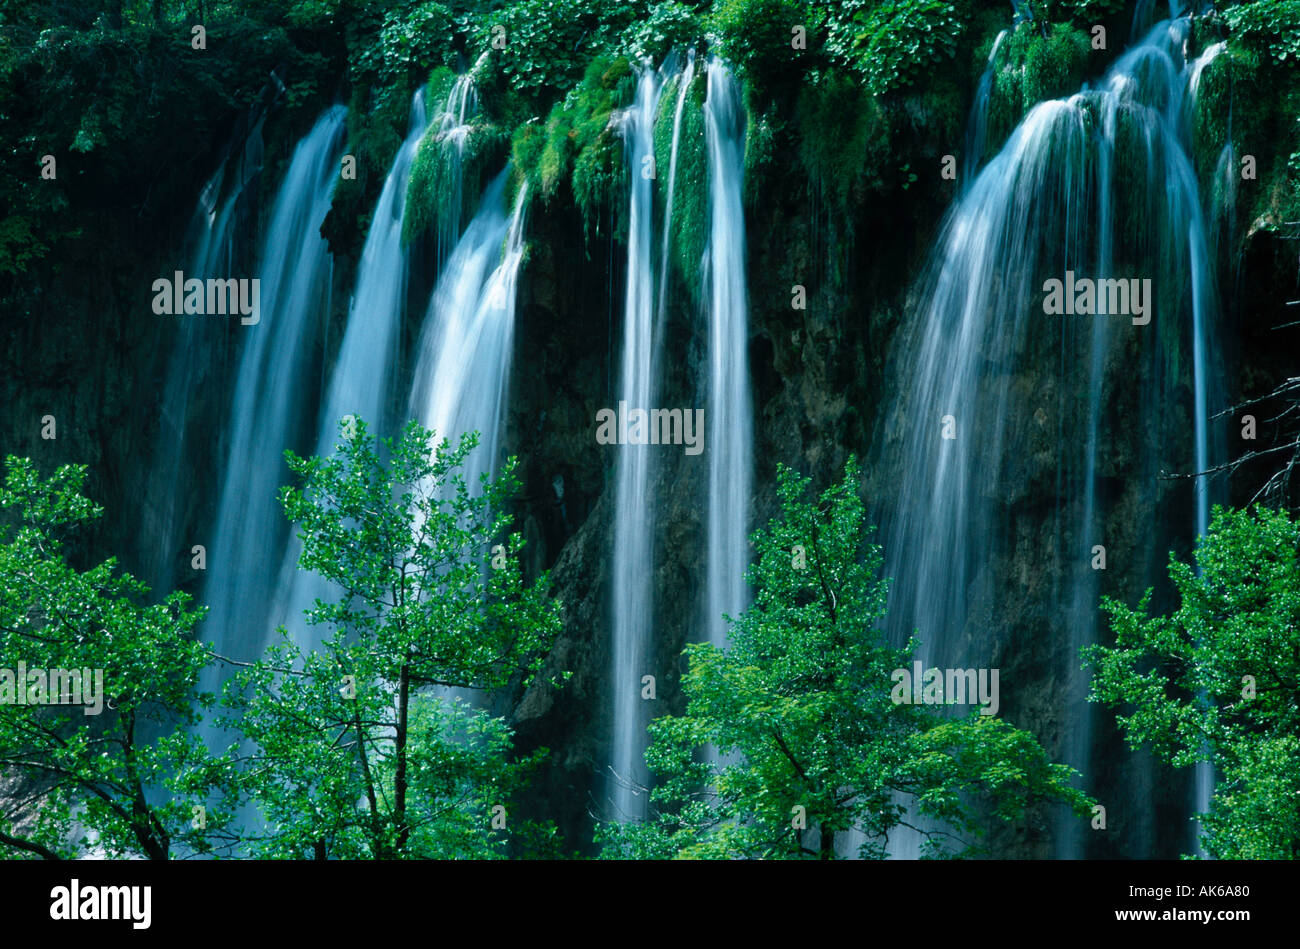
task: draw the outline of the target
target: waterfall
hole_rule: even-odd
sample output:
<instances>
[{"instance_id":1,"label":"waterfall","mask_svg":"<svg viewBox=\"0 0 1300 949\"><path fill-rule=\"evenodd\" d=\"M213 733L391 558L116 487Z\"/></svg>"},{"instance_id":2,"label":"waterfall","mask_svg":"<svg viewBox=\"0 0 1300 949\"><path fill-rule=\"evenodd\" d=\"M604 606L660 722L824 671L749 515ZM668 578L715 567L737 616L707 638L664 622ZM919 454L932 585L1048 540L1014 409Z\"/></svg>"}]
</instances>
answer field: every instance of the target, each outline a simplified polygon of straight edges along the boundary
<instances>
[{"instance_id":1,"label":"waterfall","mask_svg":"<svg viewBox=\"0 0 1300 949\"><path fill-rule=\"evenodd\" d=\"M1197 184L1183 135L1182 109L1193 74L1183 56L1190 26L1186 19L1160 22L1114 64L1098 88L1036 105L954 204L928 265L916 318L902 333L890 360L898 394L882 425L883 451L904 491L888 513L887 574L893 578L887 623L897 644L916 630L926 667L993 667L1018 661L989 631L1000 623L1008 634L1037 633L1057 671L1059 720L1066 760L1088 776L1092 739L1078 649L1098 637L1096 547L1108 547L1107 514L1124 502L1157 511L1159 467L1204 470L1210 451L1207 419L1215 296ZM1045 280L1075 278L1150 281L1145 325L1133 325L1136 313L1082 316L1049 314ZM1154 446L1177 444L1179 431L1169 419L1183 402L1179 365L1190 349L1194 428L1189 455L1165 459ZM1142 415L1145 434L1124 472L1102 447L1122 439L1129 423L1108 417L1106 408L1116 402ZM1060 856L1077 856L1082 844L1072 815L1059 821L1054 834ZM1209 488L1198 478L1195 529L1202 532ZM1029 501L1055 485L1055 508L1035 511Z\"/></svg>"},{"instance_id":2,"label":"waterfall","mask_svg":"<svg viewBox=\"0 0 1300 949\"><path fill-rule=\"evenodd\" d=\"M646 736L640 682L648 667L652 625L652 555L650 509L650 446L620 444L616 460L616 487L613 531L612 646L613 737L611 786L616 819L637 819L645 815L645 798L638 789L649 784L643 758ZM639 75L634 103L622 116L627 166L630 171L629 216L622 358L619 397L630 408L651 409L654 388L652 357L653 277L652 265L653 155L653 125L662 86L661 76L645 67Z\"/></svg>"},{"instance_id":3,"label":"waterfall","mask_svg":"<svg viewBox=\"0 0 1300 949\"><path fill-rule=\"evenodd\" d=\"M993 43L988 57L987 64L978 84L967 129L961 183L962 189L973 180L982 160L985 144L987 121L987 114L996 68L996 60L999 49L1009 32L1004 29L998 34Z\"/></svg>"},{"instance_id":4,"label":"waterfall","mask_svg":"<svg viewBox=\"0 0 1300 949\"><path fill-rule=\"evenodd\" d=\"M406 186L415 150L426 129L423 88L415 93L411 108L408 135L398 151L377 202L361 257L346 329L319 415L315 455L332 455L340 437L339 422L347 416L363 419L373 436L388 431L389 390L395 368L400 326L405 307L408 256L401 243ZM297 568L301 544L295 540L288 546L281 566L273 616L284 619L300 649L310 648L318 637L305 629L304 612L311 608L317 598L328 599L336 592L319 575ZM254 633L264 637L265 626L258 626Z\"/></svg>"},{"instance_id":5,"label":"waterfall","mask_svg":"<svg viewBox=\"0 0 1300 949\"><path fill-rule=\"evenodd\" d=\"M328 248L318 231L329 209L339 166L346 111L340 106L328 110L296 148L274 206L261 258L261 320L237 331L247 333L232 394L226 452L203 599L211 609L203 624L205 637L219 654L247 660L260 656L276 565L290 533L276 496L289 475L281 456L293 433L312 416L303 396L309 354L328 298L330 270ZM215 681L205 681L205 688L215 688Z\"/></svg>"},{"instance_id":6,"label":"waterfall","mask_svg":"<svg viewBox=\"0 0 1300 949\"><path fill-rule=\"evenodd\" d=\"M504 428L508 381L513 350L517 276L523 255L524 212L527 201L527 185L521 186L510 219L504 215L504 193L509 170L503 170L486 189L477 212L449 258L433 292L421 334L418 360L410 398L410 412L442 442L457 443L462 435L475 430L480 436L478 446L466 458L461 473L472 495L480 494L480 478L495 473ZM438 688L442 698L475 706L483 696L462 688Z\"/></svg>"},{"instance_id":7,"label":"waterfall","mask_svg":"<svg viewBox=\"0 0 1300 949\"><path fill-rule=\"evenodd\" d=\"M479 209L449 258L431 298L419 345L419 355L410 401L411 412L441 440L455 442L468 431L480 432L480 445L469 457L463 473L468 485L477 486L480 475L493 473L501 440L513 340L516 279L523 252L523 216L526 203L526 186L520 188L511 217L505 217L503 202L508 171L502 171L485 191Z\"/></svg>"},{"instance_id":8,"label":"waterfall","mask_svg":"<svg viewBox=\"0 0 1300 949\"><path fill-rule=\"evenodd\" d=\"M737 616L748 606L749 593L743 576L749 563L748 518L753 463L751 395L749 385L744 217L742 199L745 122L738 84L721 64L713 60L707 71L707 95L704 106L710 190L710 233L707 247L709 299L709 376L706 421L708 451L707 592L709 641L720 647L727 643L727 624L723 615Z\"/></svg>"},{"instance_id":9,"label":"waterfall","mask_svg":"<svg viewBox=\"0 0 1300 949\"><path fill-rule=\"evenodd\" d=\"M440 217L436 233L439 265L448 251L456 246L461 234L461 217L463 201L463 169L468 140L473 128L472 122L478 113L479 106L474 77L475 69L471 69L457 77L426 134L426 138L431 136L442 152L441 158L446 168L446 194L443 199L448 212ZM479 62L487 56L486 52Z\"/></svg>"},{"instance_id":10,"label":"waterfall","mask_svg":"<svg viewBox=\"0 0 1300 949\"><path fill-rule=\"evenodd\" d=\"M208 361L204 343L210 324L192 317L181 317L164 384L156 451L149 472L148 503L144 506L141 533L152 540L143 552L144 574L154 590L168 590L174 585L176 553L190 548L181 535L185 526L181 511L189 480L184 474L191 403L197 384L207 375ZM184 274L201 279L233 277L237 269L236 236L249 182L260 172L262 163L262 118L255 119L239 152L226 156L202 190L187 233Z\"/></svg>"}]
</instances>

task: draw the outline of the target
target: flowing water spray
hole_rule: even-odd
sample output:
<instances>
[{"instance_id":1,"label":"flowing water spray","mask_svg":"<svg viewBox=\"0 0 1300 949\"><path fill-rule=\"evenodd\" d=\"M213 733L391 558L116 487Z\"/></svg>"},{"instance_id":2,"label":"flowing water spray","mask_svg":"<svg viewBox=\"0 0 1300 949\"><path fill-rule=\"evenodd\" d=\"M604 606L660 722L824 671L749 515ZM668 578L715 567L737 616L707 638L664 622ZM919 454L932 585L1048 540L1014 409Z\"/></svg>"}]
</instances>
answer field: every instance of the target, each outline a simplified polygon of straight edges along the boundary
<instances>
[{"instance_id":1,"label":"flowing water spray","mask_svg":"<svg viewBox=\"0 0 1300 949\"><path fill-rule=\"evenodd\" d=\"M388 393L396 363L399 330L405 309L408 260L402 237L406 187L415 150L427 127L423 88L415 93L411 108L408 135L398 151L376 205L360 261L346 329L319 414L315 453L318 457L332 455L340 439L340 422L348 417L363 420L374 437L388 432ZM337 599L338 591L315 573L297 568L301 544L295 539L288 545L280 569L272 616L284 622L299 647L305 650L318 645L318 635L307 627L303 613L318 599ZM267 642L268 630L260 626L255 633Z\"/></svg>"},{"instance_id":2,"label":"flowing water spray","mask_svg":"<svg viewBox=\"0 0 1300 949\"><path fill-rule=\"evenodd\" d=\"M479 447L467 458L464 473L468 485L477 486L480 475L494 472L501 439L513 341L516 278L523 251L523 214L526 201L526 186L517 196L513 214L507 219L503 204L508 172L504 171L486 188L479 210L449 258L431 298L419 346L419 355L410 402L411 412L441 440L448 439L454 444L464 434L476 430L480 435Z\"/></svg>"},{"instance_id":3,"label":"flowing water spray","mask_svg":"<svg viewBox=\"0 0 1300 949\"><path fill-rule=\"evenodd\" d=\"M749 564L748 519L753 463L753 425L749 375L744 211L742 203L745 121L738 84L721 63L711 60L707 72L708 88L704 108L709 175L710 230L707 248L709 300L709 377L706 422L708 454L707 579L708 639L719 648L727 644L726 616L737 617L748 606L749 594L744 575Z\"/></svg>"},{"instance_id":4,"label":"flowing water spray","mask_svg":"<svg viewBox=\"0 0 1300 949\"><path fill-rule=\"evenodd\" d=\"M188 440L192 399L209 368L212 325L202 319L182 316L164 382L157 447L150 471L141 535L152 539L143 552L144 574L154 590L168 590L174 585L176 552L189 549L182 535L185 526L182 511L190 481L184 472L185 461L194 451ZM257 118L237 153L226 157L202 191L188 231L185 277L225 279L236 275L238 222L243 219L247 185L262 170L262 120Z\"/></svg>"},{"instance_id":5,"label":"flowing water spray","mask_svg":"<svg viewBox=\"0 0 1300 949\"><path fill-rule=\"evenodd\" d=\"M483 194L478 211L449 258L432 295L419 343L419 357L410 398L410 413L435 434L436 443L456 444L464 433L479 432L479 444L465 459L460 471L472 495L480 495L480 478L494 475L504 431L509 377L513 351L517 276L524 252L524 214L527 203L527 185L521 186L510 218L504 214L504 196L509 169L502 171ZM483 696L465 689L439 688L442 698L458 700L468 706L478 705Z\"/></svg>"},{"instance_id":6,"label":"flowing water spray","mask_svg":"<svg viewBox=\"0 0 1300 949\"><path fill-rule=\"evenodd\" d=\"M652 564L649 445L619 445L615 466L616 487L613 531L612 646L612 676L610 686L614 703L611 795L617 819L636 819L645 815L645 796L639 789L649 784L643 758L647 725L641 699L641 678L648 666L652 627ZM639 75L634 104L621 116L630 181L628 237L622 356L618 398L632 408L650 409L654 390L652 355L653 284L652 225L654 167L653 127L663 80L654 70L645 67Z\"/></svg>"},{"instance_id":7,"label":"flowing water spray","mask_svg":"<svg viewBox=\"0 0 1300 949\"><path fill-rule=\"evenodd\" d=\"M473 123L479 112L479 105L475 76L478 67L486 57L486 52L471 70L458 76L430 124L426 139L432 136L434 145L442 151L438 158L445 172L443 180L445 191L441 198L445 212L439 218L436 234L439 265L458 243L461 235L461 217L463 202L463 171L470 137L474 129Z\"/></svg>"},{"instance_id":8,"label":"flowing water spray","mask_svg":"<svg viewBox=\"0 0 1300 949\"><path fill-rule=\"evenodd\" d=\"M688 92L695 75L695 51L690 49L687 56L687 65L677 80L677 95L673 116L669 164L664 204L664 217L660 249L660 264L658 286L659 296L653 346L653 362L659 364L667 327L667 311L670 292L669 268L672 233L673 211L683 113Z\"/></svg>"},{"instance_id":9,"label":"flowing water spray","mask_svg":"<svg viewBox=\"0 0 1300 949\"><path fill-rule=\"evenodd\" d=\"M416 150L428 127L423 88L413 96L407 137L396 155L378 199L361 256L346 329L316 419L315 454L330 455L338 441L340 420L347 416L364 419L374 435L388 431L388 394L396 364L407 284L408 258L402 239L407 184ZM272 603L267 621L248 624L248 641L242 651L258 655L270 639L270 627L283 620L293 632L300 647L313 645L316 637L306 629L303 614L318 597L328 597L335 592L320 576L296 568L301 543L291 537L287 544L277 544L274 555L280 565L277 575L273 562L267 566L277 585L264 597ZM465 123L476 109L471 77L459 76L438 116L439 128L457 158L463 152ZM275 493L289 478L283 464L271 467L278 479L269 492L258 490L260 506L269 498L271 507L244 515L249 529L279 530L284 519ZM281 374L281 387L301 384L301 377ZM272 409L283 404L286 395L282 388L271 396Z\"/></svg>"},{"instance_id":10,"label":"flowing water spray","mask_svg":"<svg viewBox=\"0 0 1300 949\"><path fill-rule=\"evenodd\" d=\"M328 110L295 150L273 210L262 255L261 279L261 316L258 323L239 329L246 334L229 410L228 443L203 599L211 609L203 624L205 638L219 654L247 661L260 656L277 565L289 535L276 495L289 476L281 455L296 429L313 417L305 399L307 359L328 300L330 271L328 249L318 231L329 209L338 170L346 112L341 106ZM204 688L215 688L215 668L209 672Z\"/></svg>"},{"instance_id":11,"label":"flowing water spray","mask_svg":"<svg viewBox=\"0 0 1300 949\"><path fill-rule=\"evenodd\" d=\"M1184 98L1195 73L1183 59L1190 25L1182 20L1159 23L1114 65L1098 89L1036 105L962 195L945 224L923 283L918 319L902 335L893 357L898 402L886 415L884 451L905 491L888 516L887 575L893 577L888 623L896 643L917 631L926 667L993 666L1006 659L1006 635L1024 627L1069 639L1064 651L1047 642L1043 654L1064 654L1059 703L1066 760L1088 775L1092 740L1078 649L1097 637L1095 548L1106 545L1106 506L1098 490L1099 471L1127 475L1126 500L1157 508L1159 467L1204 470L1209 454L1207 418L1214 291L1198 188L1181 133ZM1151 278L1148 324L1135 326L1128 315L1048 316L1043 278L1063 278L1068 270L1082 278ZM1146 434L1124 472L1114 472L1114 452L1100 450L1124 436L1106 424L1105 405L1120 398L1141 408ZM1156 450L1185 438L1169 420L1185 400L1186 381L1193 390L1192 456L1167 459ZM1079 855L1078 818L1066 817L1055 828L1059 855ZM1055 510L1032 511L1026 502L1046 476L1057 488ZM1195 529L1203 531L1208 494L1204 479L1198 479ZM1140 394L1122 387L1143 379Z\"/></svg>"},{"instance_id":12,"label":"flowing water spray","mask_svg":"<svg viewBox=\"0 0 1300 949\"><path fill-rule=\"evenodd\" d=\"M1009 31L1004 29L998 34L993 43L988 58L986 67L978 84L967 129L961 182L963 187L973 180L981 163L985 146L988 106L990 102L996 62L998 52Z\"/></svg>"}]
</instances>

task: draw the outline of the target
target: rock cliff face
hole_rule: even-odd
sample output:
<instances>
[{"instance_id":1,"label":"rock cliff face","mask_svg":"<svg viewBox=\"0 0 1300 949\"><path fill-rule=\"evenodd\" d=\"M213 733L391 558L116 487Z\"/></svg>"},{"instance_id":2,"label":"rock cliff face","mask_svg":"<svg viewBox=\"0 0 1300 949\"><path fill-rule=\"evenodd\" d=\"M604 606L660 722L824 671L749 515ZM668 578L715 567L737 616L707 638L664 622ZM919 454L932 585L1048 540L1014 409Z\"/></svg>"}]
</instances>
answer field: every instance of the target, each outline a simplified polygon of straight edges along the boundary
<instances>
[{"instance_id":1,"label":"rock cliff face","mask_svg":"<svg viewBox=\"0 0 1300 949\"><path fill-rule=\"evenodd\" d=\"M562 691L544 685L500 700L525 746L552 749L535 794L519 806L559 823L572 850L589 848L592 816L607 813L602 774L611 733L610 565L614 451L595 442L595 412L616 402L623 253L607 235L588 241L572 203L561 199L528 213L529 249L521 277L505 451L519 457L524 488L517 511L531 571L549 570L566 622L547 669L574 671ZM864 498L886 520L899 494L914 488L883 460L890 425L884 397L908 367L889 364L899 326L917 315L915 283L954 185L927 176L906 199L858 195L849 221L821 206L789 153L779 155L746 209L756 480L750 525L772 516L777 462L808 472L819 489L837 476L850 453L865 460ZM28 301L28 312L4 320L0 368L0 446L50 466L73 461L90 465L89 491L108 512L86 555L118 554L135 571L158 556L155 539L141 534L157 489L150 463L167 431L160 399L179 324L149 312L150 281L176 268L189 207L175 207L148 230L123 225L115 239L134 250L123 258L109 251L62 266ZM1070 641L1056 628L1051 598L1063 579L1042 567L1058 563L1059 534L1055 441L1079 422L1080 407L1058 397L1068 367L1044 344L996 381L1032 393L1041 405L1015 423L1018 450L1008 463L995 504L1010 537L1009 554L987 565L995 598L981 603L967 625L1010 688L1000 714L1034 732L1059 761L1070 729L1056 701ZM1191 516L1190 489L1139 467L1146 439L1170 439L1166 458L1191 458L1187 419L1152 419L1142 397L1151 380L1127 372L1133 353L1112 351L1103 428L1108 449L1103 466L1109 560L1131 568L1108 571L1101 590L1131 602L1162 579L1167 554ZM681 646L701 635L706 458L662 448L653 486L656 713L681 711ZM1256 396L1294 370L1274 326L1295 276L1290 248L1267 232L1251 232L1233 279L1223 280L1228 398ZM1093 769L1117 834L1089 845L1090 856L1173 856L1186 846L1187 777L1158 772L1123 747L1107 717L1099 714ZM184 545L161 553L177 586L198 590L187 552L213 519L229 384L243 336L236 320L202 333L195 391L185 424L201 450L180 473ZM703 405L704 324L698 303L684 289L672 297L661 405ZM324 374L340 337L357 260L343 252L336 260L328 329L312 364ZM995 837L995 849L1007 856L1050 856L1049 814ZM248 244L266 213L274 181L256 181L250 190ZM431 275L412 276L407 341L415 339ZM266 168L280 168L293 143L291 128L268 134ZM938 150L910 156L913 167L939 168ZM184 171L196 195L208 170L196 165ZM56 418L57 439L40 438L45 415ZM794 285L806 288L807 309L790 306ZM915 122L928 122L918 103Z\"/></svg>"}]
</instances>

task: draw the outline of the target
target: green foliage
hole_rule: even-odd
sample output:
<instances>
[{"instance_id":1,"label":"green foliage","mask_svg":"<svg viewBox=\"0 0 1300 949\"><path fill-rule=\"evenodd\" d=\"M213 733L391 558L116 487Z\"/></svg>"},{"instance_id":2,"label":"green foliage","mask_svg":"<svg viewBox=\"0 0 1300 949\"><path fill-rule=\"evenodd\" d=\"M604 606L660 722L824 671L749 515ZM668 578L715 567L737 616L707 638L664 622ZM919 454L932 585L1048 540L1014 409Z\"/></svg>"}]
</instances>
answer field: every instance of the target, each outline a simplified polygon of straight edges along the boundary
<instances>
[{"instance_id":1,"label":"green foliage","mask_svg":"<svg viewBox=\"0 0 1300 949\"><path fill-rule=\"evenodd\" d=\"M510 729L504 721L445 699L433 687L491 690L530 682L559 628L558 604L545 596L546 577L525 585L519 560L522 537L506 533L512 520L502 512L518 486L510 460L497 480L470 486L460 471L478 436L433 446L433 434L412 422L398 440L384 439L382 455L361 421L333 457L304 459L285 453L299 484L281 492L286 515L300 525L300 566L334 585L335 603L318 599L307 622L330 630L320 651L304 652L281 630L283 641L240 677L226 699L243 716L233 720L257 746L247 785L269 821L259 854L278 857L487 857L503 855L511 835L492 830L492 807L505 806L543 752L512 762Z\"/></svg>"},{"instance_id":2,"label":"green foliage","mask_svg":"<svg viewBox=\"0 0 1300 949\"><path fill-rule=\"evenodd\" d=\"M1300 680L1300 528L1287 514L1264 510L1232 511L1216 507L1208 536L1197 544L1194 567L1171 557L1169 572L1181 604L1167 616L1149 614L1150 590L1134 610L1109 597L1102 601L1115 635L1114 646L1088 646L1083 655L1093 670L1092 700L1132 711L1116 717L1131 747L1148 744L1160 759L1184 768L1204 759L1213 762L1219 777L1202 839L1207 853L1219 859L1294 859L1300 856L1300 717L1295 702Z\"/></svg>"},{"instance_id":3,"label":"green foliage","mask_svg":"<svg viewBox=\"0 0 1300 949\"><path fill-rule=\"evenodd\" d=\"M83 704L15 704L12 693L0 705L0 771L21 779L0 805L0 856L74 857L85 853L91 841L111 857L142 856L165 860L176 849L210 853L222 838L231 811L210 803L204 828L195 828L191 806L204 803L213 789L236 793L231 758L210 759L201 742L183 730L199 721L197 706L210 704L211 696L199 695L195 684L210 655L192 634L204 611L189 609L190 597L177 591L156 605L143 605L147 587L107 560L82 571L71 564L73 546L103 511L81 494L86 468L67 464L43 481L29 460L9 457L0 503L7 525L0 530L0 655L11 674L19 662L42 673L41 691L46 691L45 670L84 670L83 702L96 674L102 676L98 713L87 714ZM155 738L161 730L180 728L168 737ZM155 803L158 789L168 792L163 803ZM27 691L30 681L9 684Z\"/></svg>"},{"instance_id":4,"label":"green foliage","mask_svg":"<svg viewBox=\"0 0 1300 949\"><path fill-rule=\"evenodd\" d=\"M904 3L875 3L868 0L846 0L835 5L827 20L826 50L832 61L850 67L862 75L870 92L879 95L902 89L930 76L936 68L951 68L965 24L951 0L910 0Z\"/></svg>"},{"instance_id":5,"label":"green foliage","mask_svg":"<svg viewBox=\"0 0 1300 949\"><path fill-rule=\"evenodd\" d=\"M44 259L47 274L65 268L80 271L111 255L118 270L122 243L138 233L171 229L179 209L192 207L195 189L212 171L211 160L228 137L236 115L249 113L275 68L286 82L276 113L266 124L270 142L276 121L291 126L320 110L323 81L337 73L341 47L333 33L285 29L281 10L270 21L243 16L208 20L207 50L191 49L189 28L175 23L182 11L169 4L159 5L161 16L143 15L131 5L90 4L10 4L0 38L0 293L22 294L32 264ZM37 162L48 153L57 158L57 179L41 179Z\"/></svg>"},{"instance_id":6,"label":"green foliage","mask_svg":"<svg viewBox=\"0 0 1300 949\"><path fill-rule=\"evenodd\" d=\"M454 48L452 42L455 32L455 23L447 7L437 2L420 2L387 12L375 43L362 49L353 61L355 74L374 75L381 87L410 87L437 66L448 67L454 65Z\"/></svg>"},{"instance_id":7,"label":"green foliage","mask_svg":"<svg viewBox=\"0 0 1300 949\"><path fill-rule=\"evenodd\" d=\"M1300 0L1256 0L1256 2L1239 4L1223 10L1223 16L1235 38L1246 48L1268 58L1275 66L1292 68L1300 65Z\"/></svg>"},{"instance_id":8,"label":"green foliage","mask_svg":"<svg viewBox=\"0 0 1300 949\"><path fill-rule=\"evenodd\" d=\"M876 627L886 608L887 582L877 577L882 560L879 547L866 541L864 505L857 495L859 469L851 460L844 479L815 499L807 498L810 481L783 467L778 472L781 513L752 536L758 559L746 575L754 590L754 605L731 624L729 650L706 643L687 646L689 670L683 680L687 712L655 720L647 760L660 780L651 795L653 813L649 821L600 827L606 857L833 858L835 837L853 828L865 835L861 856L883 858L890 833L916 809L953 829L926 834L928 853L939 857L971 844L981 831L972 802L991 798L997 818L1012 820L1033 800L1060 800L1087 814L1087 798L1067 785L1073 769L1051 763L1033 736L978 711L965 719L947 717L928 706L895 703L891 697L892 671L907 666L908 651L890 647ZM696 753L707 743L717 748L722 763L700 761ZM792 815L799 806L806 812L807 830L794 826Z\"/></svg>"},{"instance_id":9,"label":"green foliage","mask_svg":"<svg viewBox=\"0 0 1300 949\"><path fill-rule=\"evenodd\" d=\"M594 59L616 56L624 30L645 16L647 3L618 0L524 0L474 15L468 23L470 54L476 59L484 53L488 54L481 67L484 102L488 112L511 125L539 113L549 104L574 87Z\"/></svg>"},{"instance_id":10,"label":"green foliage","mask_svg":"<svg viewBox=\"0 0 1300 949\"><path fill-rule=\"evenodd\" d=\"M767 98L776 88L792 88L812 62L810 56L815 46L815 29L821 17L810 5L794 0L717 0L707 24L711 46L761 98ZM792 45L793 31L796 26L805 27L808 50L795 49Z\"/></svg>"},{"instance_id":11,"label":"green foliage","mask_svg":"<svg viewBox=\"0 0 1300 949\"><path fill-rule=\"evenodd\" d=\"M624 35L622 52L633 62L648 61L657 65L672 51L684 52L691 48L700 48L703 40L703 24L693 8L684 3L669 0L651 7L649 17L634 23Z\"/></svg>"},{"instance_id":12,"label":"green foliage","mask_svg":"<svg viewBox=\"0 0 1300 949\"><path fill-rule=\"evenodd\" d=\"M1128 5L1127 0L1047 0L1039 12L1045 15L1049 22L1058 23L1068 20L1078 25L1087 26L1099 23L1124 11Z\"/></svg>"}]
</instances>

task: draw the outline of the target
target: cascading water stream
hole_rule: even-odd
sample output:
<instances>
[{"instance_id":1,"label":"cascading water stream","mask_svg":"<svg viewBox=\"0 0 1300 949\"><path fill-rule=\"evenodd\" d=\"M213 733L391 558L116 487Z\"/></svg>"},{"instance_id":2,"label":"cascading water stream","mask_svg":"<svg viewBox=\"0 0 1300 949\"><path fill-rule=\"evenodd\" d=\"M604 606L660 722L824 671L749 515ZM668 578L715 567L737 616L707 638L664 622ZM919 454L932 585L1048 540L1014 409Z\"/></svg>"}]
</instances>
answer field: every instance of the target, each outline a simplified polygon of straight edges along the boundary
<instances>
[{"instance_id":1,"label":"cascading water stream","mask_svg":"<svg viewBox=\"0 0 1300 949\"><path fill-rule=\"evenodd\" d=\"M469 138L473 130L473 121L478 114L479 104L474 78L476 70L486 57L486 52L471 70L457 77L439 111L430 124L426 137L431 136L442 152L440 159L445 170L446 194L442 197L447 212L440 216L436 233L440 267L445 256L457 245L461 235L461 221L464 160Z\"/></svg>"},{"instance_id":2,"label":"cascading water stream","mask_svg":"<svg viewBox=\"0 0 1300 949\"><path fill-rule=\"evenodd\" d=\"M486 188L479 210L449 258L431 298L422 333L410 404L412 413L441 440L455 442L468 431L480 432L479 447L468 457L464 471L467 483L476 487L480 475L493 472L500 443L513 341L515 284L523 250L523 216L527 189L521 187L512 216L505 217L503 202L508 172L504 171Z\"/></svg>"},{"instance_id":3,"label":"cascading water stream","mask_svg":"<svg viewBox=\"0 0 1300 949\"><path fill-rule=\"evenodd\" d=\"M1009 31L1004 29L995 38L988 57L987 64L978 84L967 129L961 185L963 189L973 180L981 163L985 146L988 106L990 101L997 57L999 50Z\"/></svg>"},{"instance_id":4,"label":"cascading water stream","mask_svg":"<svg viewBox=\"0 0 1300 949\"><path fill-rule=\"evenodd\" d=\"M144 573L155 590L171 589L175 579L174 563L177 551L189 549L180 536L183 526L180 514L185 484L181 469L187 454L187 437L192 396L203 373L200 356L208 327L200 317L182 317L164 383L158 444L151 470L141 534L151 539L144 552ZM188 232L185 276L201 279L232 277L236 267L235 232L248 183L260 172L262 161L261 119L256 120L239 153L225 159L203 189Z\"/></svg>"},{"instance_id":5,"label":"cascading water stream","mask_svg":"<svg viewBox=\"0 0 1300 949\"><path fill-rule=\"evenodd\" d=\"M478 211L449 258L432 295L419 346L420 353L410 396L410 413L435 434L436 442L456 444L463 434L478 432L479 444L466 458L461 471L472 496L480 494L480 478L495 474L505 421L505 411L513 349L517 276L524 252L524 213L527 202L527 185L521 186L510 218L504 215L504 195L509 169L501 171L482 196ZM476 706L483 697L466 689L440 688L443 698Z\"/></svg>"},{"instance_id":6,"label":"cascading water stream","mask_svg":"<svg viewBox=\"0 0 1300 949\"><path fill-rule=\"evenodd\" d=\"M347 325L319 415L315 455L332 456L340 438L339 423L348 416L364 420L372 435L386 433L389 386L396 361L396 349L405 303L408 258L401 241L406 187L415 151L427 127L422 88L413 96L408 134L398 152L379 196L361 257ZM297 568L300 544L296 539L285 550L272 616L282 618L299 647L305 650L315 645L316 636L306 628L304 614L317 598L329 599L335 591L318 575ZM254 634L266 641L266 627L257 627Z\"/></svg>"},{"instance_id":7,"label":"cascading water stream","mask_svg":"<svg viewBox=\"0 0 1300 949\"><path fill-rule=\"evenodd\" d=\"M211 609L203 625L205 638L220 655L248 660L260 655L276 566L289 535L276 495L288 477L281 455L296 428L311 417L302 397L308 354L328 299L330 270L328 248L318 231L329 209L339 165L346 110L338 106L327 111L296 149L274 206L262 256L260 322L239 329L249 334L243 347L230 405L228 444L216 521L213 528L204 599Z\"/></svg>"},{"instance_id":8,"label":"cascading water stream","mask_svg":"<svg viewBox=\"0 0 1300 949\"><path fill-rule=\"evenodd\" d=\"M737 617L748 605L749 595L744 575L749 563L748 519L753 463L753 425L749 375L744 211L742 201L745 122L739 87L729 72L716 60L709 62L704 110L709 173L710 231L707 248L709 299L709 381L706 423L708 452L707 559L707 626L709 641L722 648L727 642L726 616Z\"/></svg>"},{"instance_id":9,"label":"cascading water stream","mask_svg":"<svg viewBox=\"0 0 1300 949\"><path fill-rule=\"evenodd\" d=\"M612 624L613 635L611 688L614 702L611 794L616 820L638 819L645 815L645 797L638 789L649 784L643 759L646 723L641 701L641 678L647 666L652 626L652 565L649 445L621 444L617 453L613 553ZM653 280L652 247L653 176L645 172L653 163L653 126L662 85L661 76L647 67L639 75L634 103L622 116L627 166L630 171L629 218L623 337L619 398L630 409L650 409L654 385L652 360Z\"/></svg>"},{"instance_id":10,"label":"cascading water stream","mask_svg":"<svg viewBox=\"0 0 1300 949\"><path fill-rule=\"evenodd\" d=\"M1108 543L1098 472L1116 464L1099 446L1113 443L1102 406L1124 396L1119 370L1139 374L1146 435L1129 467L1128 502L1156 505L1155 474L1164 459L1153 454L1181 396L1178 353L1190 349L1194 458L1171 459L1167 467L1205 469L1210 454L1207 421L1214 292L1197 185L1181 134L1183 99L1196 72L1183 60L1189 23L1162 21L1113 65L1099 89L1036 105L950 211L926 276L919 318L900 338L894 358L899 403L886 416L885 449L905 490L888 516L887 575L893 577L888 622L896 643L916 629L922 644L918 657L928 667L993 667L1001 646L988 635L995 623L1013 622L1047 635L1067 624L1061 712L1066 760L1088 775L1092 742L1078 649L1096 639L1098 578L1092 567L1097 547ZM1043 279L1077 279L1103 280L1151 280L1144 323L1133 308L1084 317L1049 312ZM1036 479L1052 478L1059 491L1054 515L1017 506ZM1082 843L1072 817L1056 826L1058 854L1075 856ZM1196 529L1203 532L1209 494L1202 478L1196 489Z\"/></svg>"}]
</instances>

